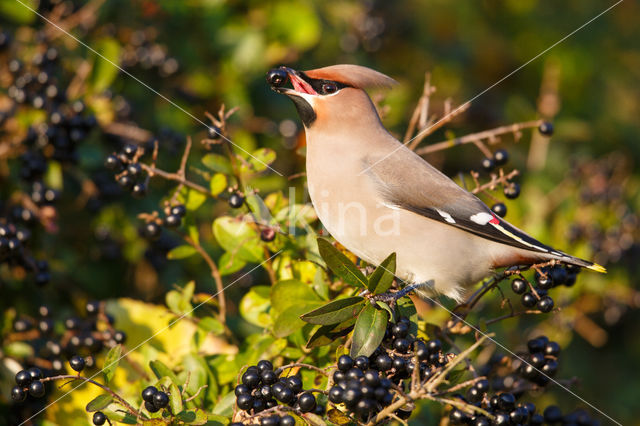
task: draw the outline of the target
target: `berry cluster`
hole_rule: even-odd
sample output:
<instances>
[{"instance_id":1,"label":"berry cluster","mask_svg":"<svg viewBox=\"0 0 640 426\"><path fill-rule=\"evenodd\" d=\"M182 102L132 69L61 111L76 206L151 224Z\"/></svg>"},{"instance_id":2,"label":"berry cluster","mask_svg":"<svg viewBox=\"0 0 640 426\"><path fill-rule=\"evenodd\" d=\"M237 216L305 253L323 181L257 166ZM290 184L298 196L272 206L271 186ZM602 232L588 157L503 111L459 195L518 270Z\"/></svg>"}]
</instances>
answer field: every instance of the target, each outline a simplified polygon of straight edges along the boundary
<instances>
[{"instance_id":1,"label":"berry cluster","mask_svg":"<svg viewBox=\"0 0 640 426\"><path fill-rule=\"evenodd\" d=\"M133 144L125 144L118 153L110 154L105 160L105 167L115 173L115 178L119 186L125 190L130 191L133 196L137 198L141 198L145 196L147 191L148 176L138 161L140 157L144 154L144 149Z\"/></svg>"},{"instance_id":2,"label":"berry cluster","mask_svg":"<svg viewBox=\"0 0 640 426\"><path fill-rule=\"evenodd\" d=\"M50 280L49 263L45 260L37 260L31 256L27 246L32 237L32 232L29 227L35 224L35 218L33 212L19 206L14 206L9 213L3 217L0 215L0 264L4 263L21 266L27 270L34 273L34 279L37 285L46 285Z\"/></svg>"},{"instance_id":3,"label":"berry cluster","mask_svg":"<svg viewBox=\"0 0 640 426\"><path fill-rule=\"evenodd\" d=\"M557 373L558 365L558 358L560 351L560 346L555 342L550 340L545 336L540 336L527 342L528 350L528 354L524 354L523 359L527 362L523 362L517 369L518 373L524 378L540 386L546 385L549 381L549 377L553 377Z\"/></svg>"},{"instance_id":4,"label":"berry cluster","mask_svg":"<svg viewBox=\"0 0 640 426\"><path fill-rule=\"evenodd\" d=\"M516 278L511 281L511 287L513 292L521 296L521 301L522 305L528 308L536 307L541 311L546 313L551 311L554 306L554 300L548 295L549 289L562 285L570 287L575 284L580 268L573 265L557 265L550 267L545 267L535 273L534 279L537 285L533 286L522 277Z\"/></svg>"},{"instance_id":5,"label":"berry cluster","mask_svg":"<svg viewBox=\"0 0 640 426\"><path fill-rule=\"evenodd\" d=\"M272 363L266 360L261 360L254 366L250 366L243 374L241 378L242 383L235 387L236 403L239 409L249 414L255 415L265 410L282 405L290 407L294 410L301 413L313 412L319 415L324 414L325 406L318 404L315 396L310 391L304 391L301 378L297 375L285 377L279 377L279 371L273 369ZM260 425L265 426L273 426L277 425L286 426L295 425L295 419L289 415L281 416L273 414L260 417ZM232 423L236 425L243 423Z\"/></svg>"},{"instance_id":6,"label":"berry cluster","mask_svg":"<svg viewBox=\"0 0 640 426\"><path fill-rule=\"evenodd\" d=\"M145 409L150 413L154 413L168 406L169 402L169 396L166 392L158 390L155 386L147 386L142 392L142 398L144 402Z\"/></svg>"},{"instance_id":7,"label":"berry cluster","mask_svg":"<svg viewBox=\"0 0 640 426\"><path fill-rule=\"evenodd\" d=\"M487 380L479 380L467 393L467 397L456 395L460 399L483 409L495 417L492 422L487 416L480 414L470 415L459 409L455 408L450 412L449 418L451 423L455 425L468 425L481 426L498 425L502 426L513 425L529 425L533 426L542 425L545 420L543 416L536 412L536 406L532 403L520 403L516 404L516 397L514 394L505 392L496 394L491 396L487 394L489 384Z\"/></svg>"},{"instance_id":8,"label":"berry cluster","mask_svg":"<svg viewBox=\"0 0 640 426\"><path fill-rule=\"evenodd\" d=\"M446 363L446 358L442 351L442 343L436 339L425 341L421 339L413 339L410 335L410 320L401 316L395 324L389 323L382 343L370 357L360 356L353 359L346 355L339 357L337 365L338 370L333 375L334 386L329 390L329 400L335 404L344 404L346 410L353 413L362 421L366 421L390 404L393 399L393 385L403 386L403 380L411 378L417 367L420 380L428 379L435 369ZM400 410L395 415L406 419L412 411ZM418 364L414 363L417 357Z\"/></svg>"},{"instance_id":9,"label":"berry cluster","mask_svg":"<svg viewBox=\"0 0 640 426\"><path fill-rule=\"evenodd\" d=\"M123 40L124 47L122 54L121 65L125 68L141 67L143 70L155 71L162 77L167 77L176 73L179 67L179 63L175 58L167 56L167 47L154 41L159 33L155 27L148 27L147 29L134 31L130 33L127 39Z\"/></svg>"},{"instance_id":10,"label":"berry cluster","mask_svg":"<svg viewBox=\"0 0 640 426\"><path fill-rule=\"evenodd\" d=\"M164 210L165 215L164 219L158 218L155 213L144 225L141 231L142 235L149 240L153 241L158 239L162 233L162 227L163 225L168 228L177 228L182 224L182 220L186 213L186 207L182 204L177 204L173 206L167 205Z\"/></svg>"},{"instance_id":11,"label":"berry cluster","mask_svg":"<svg viewBox=\"0 0 640 426\"><path fill-rule=\"evenodd\" d=\"M481 162L481 168L487 172L492 172L497 167L505 165L509 159L508 151L501 149L495 152L492 157L485 157ZM516 182L508 181L503 184L503 194L508 199L516 199L520 194L521 190L520 185ZM507 208L505 204L501 202L496 202L491 206L491 210L498 216L503 217L507 214ZM538 130L542 135L549 136L553 135L553 125L548 122L544 122L539 125Z\"/></svg>"},{"instance_id":12,"label":"berry cluster","mask_svg":"<svg viewBox=\"0 0 640 426\"><path fill-rule=\"evenodd\" d=\"M10 81L7 88L7 93L15 106L4 113L4 118L14 113L21 107L29 107L46 112L48 121L29 129L23 143L28 149L21 158L20 176L25 180L31 182L41 179L47 168L47 159L54 159L61 162L77 162L76 146L85 140L90 131L96 127L97 121L94 115L87 113L84 103L80 100L72 101L67 100L66 93L58 88L63 87L57 77L63 73L57 49L43 42L33 47L33 53L24 63L16 57L9 60L8 65ZM22 46L15 46L15 52L19 53L26 49Z\"/></svg>"},{"instance_id":13,"label":"berry cluster","mask_svg":"<svg viewBox=\"0 0 640 426\"><path fill-rule=\"evenodd\" d=\"M21 316L14 321L13 328L22 341L32 346L37 356L35 360L37 365L45 366L48 374L61 374L64 370L62 358L67 357L72 369L78 372L95 365L95 356L105 348L109 348L126 341L126 334L122 331L113 329L113 318L104 312L100 302L88 302L86 306L86 318L68 317L63 320L66 331L61 335L54 335L55 324L49 308L43 305L38 308L38 317Z\"/></svg>"},{"instance_id":14,"label":"berry cluster","mask_svg":"<svg viewBox=\"0 0 640 426\"><path fill-rule=\"evenodd\" d=\"M500 149L493 154L493 158L486 157L481 161L481 165L484 170L488 172L493 171L495 167L504 165L508 162L509 158L508 152L504 149Z\"/></svg>"},{"instance_id":15,"label":"berry cluster","mask_svg":"<svg viewBox=\"0 0 640 426\"><path fill-rule=\"evenodd\" d=\"M42 371L38 367L33 367L26 370L20 370L15 376L15 381L16 385L12 389L11 394L13 401L24 401L28 395L37 398L43 397L45 394L45 387L42 381L43 377Z\"/></svg>"}]
</instances>

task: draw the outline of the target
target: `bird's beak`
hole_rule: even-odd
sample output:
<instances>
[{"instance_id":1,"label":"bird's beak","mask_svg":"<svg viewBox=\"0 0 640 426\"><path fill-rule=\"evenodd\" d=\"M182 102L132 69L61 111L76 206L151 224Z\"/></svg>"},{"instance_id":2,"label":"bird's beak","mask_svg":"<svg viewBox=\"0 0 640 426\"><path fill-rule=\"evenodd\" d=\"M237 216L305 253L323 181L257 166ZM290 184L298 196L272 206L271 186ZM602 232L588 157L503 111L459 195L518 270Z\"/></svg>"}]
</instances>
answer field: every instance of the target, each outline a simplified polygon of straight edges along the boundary
<instances>
[{"instance_id":1,"label":"bird's beak","mask_svg":"<svg viewBox=\"0 0 640 426\"><path fill-rule=\"evenodd\" d=\"M303 80L301 73L288 67L282 66L278 68L270 70L267 75L267 80L273 90L288 96L300 96L301 94L312 95L316 95L318 94L307 81ZM285 87L287 80L291 81L293 89Z\"/></svg>"}]
</instances>

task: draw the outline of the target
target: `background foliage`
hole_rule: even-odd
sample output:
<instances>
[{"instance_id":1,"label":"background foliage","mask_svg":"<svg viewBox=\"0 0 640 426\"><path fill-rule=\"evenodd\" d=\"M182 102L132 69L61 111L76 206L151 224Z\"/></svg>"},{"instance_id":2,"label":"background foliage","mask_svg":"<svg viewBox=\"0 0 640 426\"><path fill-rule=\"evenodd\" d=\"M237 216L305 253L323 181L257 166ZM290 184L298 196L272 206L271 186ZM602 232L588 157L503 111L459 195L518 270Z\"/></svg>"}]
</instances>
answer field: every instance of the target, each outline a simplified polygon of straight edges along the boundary
<instances>
[{"instance_id":1,"label":"background foliage","mask_svg":"<svg viewBox=\"0 0 640 426\"><path fill-rule=\"evenodd\" d=\"M325 274L311 262L314 232L300 230L293 239L281 233L273 243L263 244L254 228L235 231L237 211L223 201L183 190L179 195L190 211L180 232L167 231L154 243L140 236L138 214L161 210L161 200L170 197L175 183L152 178L148 196L139 201L123 190L99 197L98 205L89 204L82 182L112 179L102 166L105 156L119 149L122 138L109 136L109 123L126 121L149 131L159 142L158 168L175 171L188 134L195 142L186 173L205 186L216 171L235 183L227 161L218 162L199 141L207 136L205 127L74 41L58 33L16 1L0 1L0 24L22 46L17 55L27 62L39 31L51 31L60 55L60 89L64 91L83 67L88 71L75 95L97 117L100 128L78 145L78 166L49 165L45 181L62 192L57 208L57 229L34 231L33 255L49 260L52 280L45 288L7 265L0 267L0 304L3 315L4 361L12 355L6 339L16 315L36 316L39 304L48 303L57 318L83 314L86 301L104 300L117 328L126 331L130 348L166 326L167 322L216 291L204 259L184 246L182 235L199 235L203 248L218 262L226 284L240 279L225 292L227 306L226 325L218 321L219 305L206 305L131 354L131 362L146 366L153 359L196 374L191 386L210 385L195 401L216 414L228 414L232 400L224 398L241 367L263 358L294 360L304 355L300 348L305 340L296 318L329 298ZM384 99L386 126L397 135L403 134L428 71L438 91L432 96L434 112L441 112L446 98L458 105L487 88L609 6L595 1L548 2L515 0L454 3L445 1L357 2L174 0L93 0L97 11L82 17L71 33L206 123L205 111L217 112L221 104L239 109L228 121L225 134L249 152L265 147L278 154L272 166L284 176L250 167L241 173L244 187L259 190L276 223L287 229L289 205L295 210L306 203L303 178L287 179L305 168L298 118L288 100L271 92L263 78L269 68L283 64L304 70L335 63L356 63L369 66L396 78L402 84ZM640 382L632 379L640 346L635 336L640 298L635 283L638 272L638 181L640 96L639 5L625 2L476 99L466 113L428 138L426 143L505 124L542 117L553 120L556 131L545 154L537 134L526 130L516 143L508 136L500 144L511 152L511 165L521 170L522 197L509 203L507 219L551 245L607 265L609 275L583 274L574 288L558 290L554 296L560 313L511 318L488 327L510 349L523 344L522 336L548 335L563 346L562 376L581 378L575 392L625 424L637 421ZM97 391L84 386L39 416L59 424L87 424L84 406ZM478 168L480 154L470 145L435 154L427 158L450 175ZM0 153L1 195L5 203L26 185L19 180L19 149ZM299 296L306 304L298 313L270 302L284 279L297 279L315 291ZM140 374L123 362L112 379L124 396L135 399L141 390ZM44 118L23 109L14 124L4 130L0 145L24 138L28 125ZM0 372L1 399L0 417L10 417L11 364L4 363ZM500 294L491 294L472 315L474 321L501 315ZM578 401L558 387L540 398L572 408ZM418 306L425 321L438 324L448 317L440 308L424 303ZM442 413L439 405L425 404L415 418L416 423L432 421ZM288 314L295 329L282 331L276 317ZM58 2L27 2L47 14ZM329 347L315 351L313 359L327 365ZM252 269L279 249L284 251L264 268ZM75 13L87 2L66 2ZM155 50L163 53L157 65L149 57Z\"/></svg>"}]
</instances>

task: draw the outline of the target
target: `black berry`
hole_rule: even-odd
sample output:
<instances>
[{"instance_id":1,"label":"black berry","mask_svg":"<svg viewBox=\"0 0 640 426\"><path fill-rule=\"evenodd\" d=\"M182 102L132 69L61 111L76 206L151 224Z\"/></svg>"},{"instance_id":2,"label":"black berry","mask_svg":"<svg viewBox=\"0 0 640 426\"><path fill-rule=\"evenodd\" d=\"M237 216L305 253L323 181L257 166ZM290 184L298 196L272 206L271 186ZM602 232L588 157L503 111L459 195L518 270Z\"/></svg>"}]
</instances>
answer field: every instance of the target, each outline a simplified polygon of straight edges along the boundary
<instances>
[{"instance_id":1,"label":"black berry","mask_svg":"<svg viewBox=\"0 0 640 426\"><path fill-rule=\"evenodd\" d=\"M104 425L107 419L106 415L103 413L99 411L98 411L94 413L92 418L93 424L99 426Z\"/></svg>"},{"instance_id":2,"label":"black berry","mask_svg":"<svg viewBox=\"0 0 640 426\"><path fill-rule=\"evenodd\" d=\"M550 136L554 133L554 129L553 125L549 122L545 121L539 125L538 130L541 134L546 136Z\"/></svg>"},{"instance_id":3,"label":"black berry","mask_svg":"<svg viewBox=\"0 0 640 426\"><path fill-rule=\"evenodd\" d=\"M166 393L162 391L157 391L153 396L153 405L157 408L161 409L167 406L169 402L169 398L167 394Z\"/></svg>"},{"instance_id":4,"label":"black berry","mask_svg":"<svg viewBox=\"0 0 640 426\"><path fill-rule=\"evenodd\" d=\"M539 310L546 313L550 312L553 308L554 307L554 303L552 298L548 296L544 296L537 302L537 306Z\"/></svg>"},{"instance_id":5,"label":"black berry","mask_svg":"<svg viewBox=\"0 0 640 426\"><path fill-rule=\"evenodd\" d=\"M509 155L507 151L503 149L502 149L495 152L493 158L494 163L499 166L507 163L509 159Z\"/></svg>"},{"instance_id":6,"label":"black berry","mask_svg":"<svg viewBox=\"0 0 640 426\"><path fill-rule=\"evenodd\" d=\"M486 157L482 160L481 164L482 168L486 171L488 172L493 170L495 168L495 164L493 160L490 158Z\"/></svg>"},{"instance_id":7,"label":"black berry","mask_svg":"<svg viewBox=\"0 0 640 426\"><path fill-rule=\"evenodd\" d=\"M26 393L23 389L23 388L19 386L16 386L12 388L11 392L11 396L12 400L19 402L20 401L24 401L26 398Z\"/></svg>"},{"instance_id":8,"label":"black berry","mask_svg":"<svg viewBox=\"0 0 640 426\"><path fill-rule=\"evenodd\" d=\"M517 278L511 282L511 287L514 293L518 294L522 294L527 290L528 286L526 282L523 279Z\"/></svg>"},{"instance_id":9,"label":"black berry","mask_svg":"<svg viewBox=\"0 0 640 426\"><path fill-rule=\"evenodd\" d=\"M528 307L530 308L535 306L537 302L537 300L535 296L531 292L527 292L522 295L522 302L523 306Z\"/></svg>"},{"instance_id":10,"label":"black berry","mask_svg":"<svg viewBox=\"0 0 640 426\"><path fill-rule=\"evenodd\" d=\"M152 386L147 386L142 392L142 397L145 402L153 403L153 397L158 391L156 387Z\"/></svg>"},{"instance_id":11,"label":"black berry","mask_svg":"<svg viewBox=\"0 0 640 426\"><path fill-rule=\"evenodd\" d=\"M349 356L347 355L343 355L338 358L337 366L340 371L345 372L349 370L353 367L354 363L353 359Z\"/></svg>"},{"instance_id":12,"label":"black berry","mask_svg":"<svg viewBox=\"0 0 640 426\"><path fill-rule=\"evenodd\" d=\"M302 393L298 399L298 404L302 412L310 412L314 410L316 406L316 400L314 396L310 393Z\"/></svg>"},{"instance_id":13,"label":"black berry","mask_svg":"<svg viewBox=\"0 0 640 426\"><path fill-rule=\"evenodd\" d=\"M491 208L492 211L497 215L501 217L503 217L506 215L507 211L506 205L503 203L495 203Z\"/></svg>"},{"instance_id":14,"label":"black berry","mask_svg":"<svg viewBox=\"0 0 640 426\"><path fill-rule=\"evenodd\" d=\"M244 201L244 197L241 194L237 193L233 193L229 198L228 202L231 207L234 208L239 208L243 205Z\"/></svg>"},{"instance_id":15,"label":"black berry","mask_svg":"<svg viewBox=\"0 0 640 426\"><path fill-rule=\"evenodd\" d=\"M19 387L27 387L32 380L30 374L25 370L21 370L15 375L15 379L16 383Z\"/></svg>"},{"instance_id":16,"label":"black berry","mask_svg":"<svg viewBox=\"0 0 640 426\"><path fill-rule=\"evenodd\" d=\"M520 195L521 189L519 184L515 182L512 182L507 185L504 188L503 192L506 198L511 199L515 199Z\"/></svg>"},{"instance_id":17,"label":"black berry","mask_svg":"<svg viewBox=\"0 0 640 426\"><path fill-rule=\"evenodd\" d=\"M41 370L40 369L36 367L32 367L27 370L27 374L28 373L31 380L31 381L35 380L39 380L43 378L43 374Z\"/></svg>"},{"instance_id":18,"label":"black berry","mask_svg":"<svg viewBox=\"0 0 640 426\"><path fill-rule=\"evenodd\" d=\"M241 395L237 397L237 402L238 408L239 408L246 411L252 408L253 404L253 399L251 395L245 394Z\"/></svg>"},{"instance_id":19,"label":"black berry","mask_svg":"<svg viewBox=\"0 0 640 426\"><path fill-rule=\"evenodd\" d=\"M69 361L70 367L77 372L80 372L84 369L85 365L85 360L82 356L74 355Z\"/></svg>"},{"instance_id":20,"label":"black berry","mask_svg":"<svg viewBox=\"0 0 640 426\"><path fill-rule=\"evenodd\" d=\"M45 390L44 385L40 380L36 380L32 382L29 385L28 391L31 396L36 397L41 397L45 395Z\"/></svg>"}]
</instances>

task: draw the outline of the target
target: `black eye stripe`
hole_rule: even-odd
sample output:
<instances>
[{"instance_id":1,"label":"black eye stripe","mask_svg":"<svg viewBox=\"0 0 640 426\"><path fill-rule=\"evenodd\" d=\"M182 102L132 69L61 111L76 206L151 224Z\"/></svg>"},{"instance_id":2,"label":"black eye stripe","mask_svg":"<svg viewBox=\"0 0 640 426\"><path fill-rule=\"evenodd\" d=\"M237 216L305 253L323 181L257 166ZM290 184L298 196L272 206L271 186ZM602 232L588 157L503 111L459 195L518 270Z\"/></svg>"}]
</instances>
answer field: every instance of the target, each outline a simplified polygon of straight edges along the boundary
<instances>
[{"instance_id":1,"label":"black eye stripe","mask_svg":"<svg viewBox=\"0 0 640 426\"><path fill-rule=\"evenodd\" d=\"M311 86L317 93L322 95L335 93L340 90L346 87L350 87L352 86L335 81L323 79L313 79L309 77L305 74L301 72L301 77L308 83L311 85ZM323 89L323 85L329 83L336 85L337 90L330 93L325 93Z\"/></svg>"}]
</instances>

